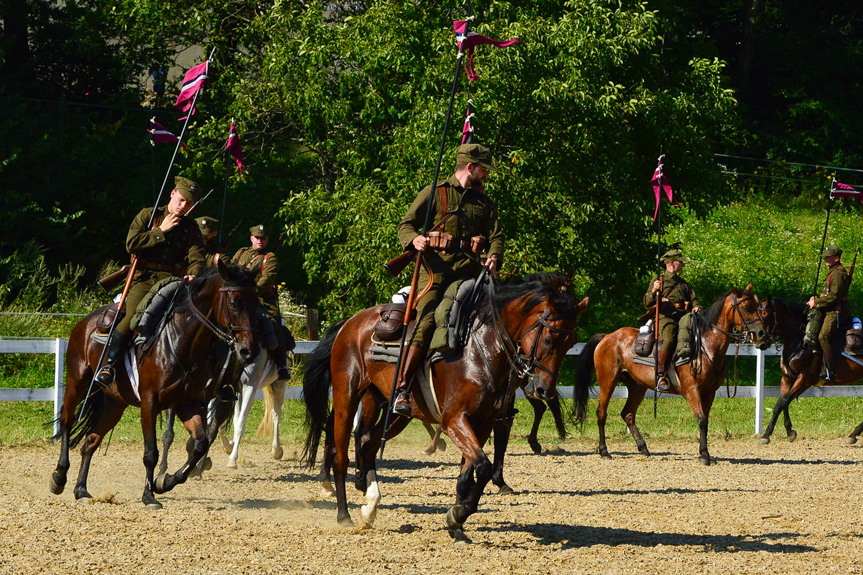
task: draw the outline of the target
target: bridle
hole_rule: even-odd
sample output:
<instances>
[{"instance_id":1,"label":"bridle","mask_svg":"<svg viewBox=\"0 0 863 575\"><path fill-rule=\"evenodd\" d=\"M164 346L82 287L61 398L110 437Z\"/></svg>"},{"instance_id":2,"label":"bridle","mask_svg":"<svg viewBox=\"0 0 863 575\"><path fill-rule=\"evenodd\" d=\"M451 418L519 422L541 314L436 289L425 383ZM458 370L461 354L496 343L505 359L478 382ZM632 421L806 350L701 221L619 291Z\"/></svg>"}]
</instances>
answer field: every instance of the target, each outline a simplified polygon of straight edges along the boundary
<instances>
[{"instance_id":1,"label":"bridle","mask_svg":"<svg viewBox=\"0 0 863 575\"><path fill-rule=\"evenodd\" d=\"M188 298L190 311L197 319L217 337L229 345L236 351L238 340L234 335L241 332L252 332L255 330L250 327L239 327L234 325L231 319L231 313L228 304L228 299L227 294L238 292L251 292L252 297L256 297L253 286L239 287L228 287L224 286L219 288L219 301L214 309L217 318L227 318L227 325L223 326L212 321L195 306L192 299L188 281L184 283Z\"/></svg>"},{"instance_id":2,"label":"bridle","mask_svg":"<svg viewBox=\"0 0 863 575\"><path fill-rule=\"evenodd\" d=\"M760 324L762 331L766 333L768 339L772 339L772 333L775 328L775 322L773 328L769 332L765 327L765 319L767 312L763 313L759 305L754 314L756 318L747 320L740 309L740 305L748 299L752 298L751 294L744 292L747 296L739 300L733 291L730 295L732 303L732 313L731 322L735 325L735 316L739 316L741 324L745 330L745 333L737 333L726 331L714 323L710 326L728 337L736 344L745 343L748 338L755 334L757 330L751 328L753 324Z\"/></svg>"}]
</instances>

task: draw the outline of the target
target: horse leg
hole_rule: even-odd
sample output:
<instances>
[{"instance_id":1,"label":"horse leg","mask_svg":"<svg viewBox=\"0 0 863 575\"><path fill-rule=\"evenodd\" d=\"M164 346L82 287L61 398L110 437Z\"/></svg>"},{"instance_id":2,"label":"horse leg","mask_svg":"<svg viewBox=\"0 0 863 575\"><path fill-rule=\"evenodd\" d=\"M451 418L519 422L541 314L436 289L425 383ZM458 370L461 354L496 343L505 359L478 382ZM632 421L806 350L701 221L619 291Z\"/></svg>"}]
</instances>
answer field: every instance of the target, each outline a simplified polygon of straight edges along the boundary
<instances>
[{"instance_id":1,"label":"horse leg","mask_svg":"<svg viewBox=\"0 0 863 575\"><path fill-rule=\"evenodd\" d=\"M602 459L612 459L607 449L605 429L608 412L608 407L613 391L614 380L609 384L603 384L599 385L599 398L596 411L599 439L598 452Z\"/></svg>"},{"instance_id":2,"label":"horse leg","mask_svg":"<svg viewBox=\"0 0 863 575\"><path fill-rule=\"evenodd\" d=\"M446 452L446 442L441 437L441 433L442 429L440 425L432 426L430 423L422 422L423 425L430 438L431 442L429 446L422 452L429 455L431 455L437 451Z\"/></svg>"},{"instance_id":3,"label":"horse leg","mask_svg":"<svg viewBox=\"0 0 863 575\"><path fill-rule=\"evenodd\" d=\"M562 413L561 403L561 399L559 395L554 395L552 398L546 401L548 409L552 414L559 439L562 441L567 438L567 433Z\"/></svg>"},{"instance_id":4,"label":"horse leg","mask_svg":"<svg viewBox=\"0 0 863 575\"><path fill-rule=\"evenodd\" d=\"M514 490L507 485L503 477L503 468L505 453L509 440L515 414L514 401L511 405L508 416L497 420L494 425L493 433L494 435L494 454L493 471L491 480L493 484L497 486L500 494L514 494ZM535 419L535 425L537 420L539 419Z\"/></svg>"},{"instance_id":5,"label":"horse leg","mask_svg":"<svg viewBox=\"0 0 863 575\"><path fill-rule=\"evenodd\" d=\"M850 445L857 443L857 438L863 431L863 422L861 422L849 435L846 439L846 443Z\"/></svg>"},{"instance_id":6,"label":"horse leg","mask_svg":"<svg viewBox=\"0 0 863 575\"><path fill-rule=\"evenodd\" d=\"M651 456L646 443L636 424L636 413L638 408L642 402L648 388L638 385L631 377L627 377L625 382L628 390L628 397L622 410L621 415L631 434L636 443L638 451L646 456Z\"/></svg>"},{"instance_id":7,"label":"horse leg","mask_svg":"<svg viewBox=\"0 0 863 575\"><path fill-rule=\"evenodd\" d=\"M98 414L82 444L81 451L82 459L78 477L74 491L75 500L87 500L92 498L87 489L87 481L91 459L107 433L116 426L127 406L110 397L103 393L99 393L89 399L93 402L102 402Z\"/></svg>"},{"instance_id":8,"label":"horse leg","mask_svg":"<svg viewBox=\"0 0 863 575\"><path fill-rule=\"evenodd\" d=\"M281 460L284 454L280 439L280 430L279 430L285 396L286 385L284 381L278 381L270 385L273 393L273 406L272 410L273 424L273 440L271 450L272 457L276 460Z\"/></svg>"},{"instance_id":9,"label":"horse leg","mask_svg":"<svg viewBox=\"0 0 863 575\"><path fill-rule=\"evenodd\" d=\"M773 415L759 442L761 444L769 444L771 436L778 421L780 414L784 414L784 423L788 440L792 443L796 438L797 433L792 430L790 417L788 414L788 408L792 400L801 394L801 393L810 386L805 384L805 378L804 374L799 374L793 383L788 376L783 374L780 387L781 393L774 406Z\"/></svg>"},{"instance_id":10,"label":"horse leg","mask_svg":"<svg viewBox=\"0 0 863 575\"><path fill-rule=\"evenodd\" d=\"M322 486L321 496L328 496L335 495L335 490L332 484L332 472L335 455L334 435L333 431L334 419L333 413L330 412L325 426L323 455L322 459L321 468L318 478Z\"/></svg>"},{"instance_id":11,"label":"horse leg","mask_svg":"<svg viewBox=\"0 0 863 575\"><path fill-rule=\"evenodd\" d=\"M74 373L73 365L70 361L67 377L67 386L59 417L59 427L58 434L55 438L60 440L60 453L57 465L49 480L49 488L52 493L59 495L64 491L67 480L67 475L70 464L69 452L70 446L70 434L76 420L76 409L86 391L85 382L89 382L89 378L93 377L87 368L80 374ZM93 397L90 401L102 401L100 393Z\"/></svg>"},{"instance_id":12,"label":"horse leg","mask_svg":"<svg viewBox=\"0 0 863 575\"><path fill-rule=\"evenodd\" d=\"M786 394L777 399L773 411L770 421L763 433L759 442L761 444L765 445L770 443L770 438L781 414L783 414L790 400ZM786 420L786 429L790 428L790 421Z\"/></svg>"},{"instance_id":13,"label":"horse leg","mask_svg":"<svg viewBox=\"0 0 863 575\"><path fill-rule=\"evenodd\" d=\"M707 442L709 419L709 412L713 402L714 397L711 395L703 397L699 394L698 390L693 386L685 395L696 417L699 428L699 461L704 465L709 465L713 462L708 451Z\"/></svg>"},{"instance_id":14,"label":"horse leg","mask_svg":"<svg viewBox=\"0 0 863 575\"><path fill-rule=\"evenodd\" d=\"M797 436L797 432L792 429L792 424L789 412L789 407L791 402L789 401L786 405L783 411L784 419L784 425L786 432L786 439L790 442L796 441Z\"/></svg>"},{"instance_id":15,"label":"horse leg","mask_svg":"<svg viewBox=\"0 0 863 575\"><path fill-rule=\"evenodd\" d=\"M247 383L242 386L240 402L236 404L233 425L233 439L232 450L228 458L227 467L231 469L237 469L237 464L241 439L245 431L246 423L254 402L254 399L257 388L254 384Z\"/></svg>"},{"instance_id":16,"label":"horse leg","mask_svg":"<svg viewBox=\"0 0 863 575\"><path fill-rule=\"evenodd\" d=\"M161 475L167 472L168 462L168 452L174 440L175 436L174 431L175 413L173 409L168 409L165 413L165 429L162 436L163 450L159 462L158 475Z\"/></svg>"},{"instance_id":17,"label":"horse leg","mask_svg":"<svg viewBox=\"0 0 863 575\"><path fill-rule=\"evenodd\" d=\"M192 448L184 465L175 474L166 474L158 476L154 485L154 492L159 493L164 493L185 482L197 464L207 453L209 446L209 441L204 424L206 417L205 409L200 402L195 401L190 404L176 407L176 411L184 426L191 436Z\"/></svg>"},{"instance_id":18,"label":"horse leg","mask_svg":"<svg viewBox=\"0 0 863 575\"><path fill-rule=\"evenodd\" d=\"M541 454L542 448L537 439L538 431L543 414L546 410L546 406L545 402L539 399L528 397L527 399L533 408L534 416L532 427L527 439L530 446L534 454Z\"/></svg>"},{"instance_id":19,"label":"horse leg","mask_svg":"<svg viewBox=\"0 0 863 575\"><path fill-rule=\"evenodd\" d=\"M351 374L342 372L332 374L333 411L333 444L335 451L332 467L337 501L337 522L344 527L354 526L347 508L346 482L349 464L348 455L353 418L358 405L358 400L352 390Z\"/></svg>"},{"instance_id":20,"label":"horse leg","mask_svg":"<svg viewBox=\"0 0 863 575\"><path fill-rule=\"evenodd\" d=\"M493 473L493 465L482 449L483 440L487 439L488 432L483 438L478 438L466 415L462 413L457 416L443 422L444 428L447 434L460 449L464 457L461 474L458 479L456 488L457 494L456 504L449 509L446 516L446 524L454 538L464 538L462 528L468 517L477 511L479 501L485 487L492 477Z\"/></svg>"}]
</instances>

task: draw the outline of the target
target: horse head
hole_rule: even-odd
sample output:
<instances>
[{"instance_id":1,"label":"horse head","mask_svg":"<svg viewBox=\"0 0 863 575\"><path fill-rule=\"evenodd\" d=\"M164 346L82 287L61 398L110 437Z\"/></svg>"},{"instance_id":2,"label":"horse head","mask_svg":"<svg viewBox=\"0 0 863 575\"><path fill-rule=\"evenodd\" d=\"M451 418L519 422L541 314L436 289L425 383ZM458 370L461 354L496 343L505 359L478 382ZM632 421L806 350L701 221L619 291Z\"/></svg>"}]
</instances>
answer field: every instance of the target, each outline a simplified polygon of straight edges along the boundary
<instances>
[{"instance_id":1,"label":"horse head","mask_svg":"<svg viewBox=\"0 0 863 575\"><path fill-rule=\"evenodd\" d=\"M730 308L731 322L736 329L747 333L749 340L762 350L766 349L770 346L772 337L776 324L775 307L769 297L763 301L752 291L753 287L750 282L742 291L732 287L730 295L726 299L726 307Z\"/></svg>"},{"instance_id":2,"label":"horse head","mask_svg":"<svg viewBox=\"0 0 863 575\"><path fill-rule=\"evenodd\" d=\"M560 366L568 350L576 343L577 317L588 306L589 298L577 301L566 278L557 274L541 274L528 277L514 286L516 296L500 311L505 333L516 334L513 338L515 351L511 358L511 362L518 378L526 381L523 389L527 396L544 400L554 398L557 378Z\"/></svg>"},{"instance_id":3,"label":"horse head","mask_svg":"<svg viewBox=\"0 0 863 575\"><path fill-rule=\"evenodd\" d=\"M234 349L245 364L251 363L260 352L257 323L258 311L258 300L255 289L254 272L247 272L237 266L224 264L220 259L217 263L218 276L220 284L214 293L213 306L215 322L223 331L223 337Z\"/></svg>"}]
</instances>

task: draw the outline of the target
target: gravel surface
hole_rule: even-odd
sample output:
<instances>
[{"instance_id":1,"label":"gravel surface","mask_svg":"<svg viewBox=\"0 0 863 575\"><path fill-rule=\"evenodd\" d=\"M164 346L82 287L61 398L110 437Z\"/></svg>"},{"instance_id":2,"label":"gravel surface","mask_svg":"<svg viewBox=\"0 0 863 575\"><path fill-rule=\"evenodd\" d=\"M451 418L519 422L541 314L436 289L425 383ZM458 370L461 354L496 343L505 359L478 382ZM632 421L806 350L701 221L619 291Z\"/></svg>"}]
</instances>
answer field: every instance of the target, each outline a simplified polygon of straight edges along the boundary
<instances>
[{"instance_id":1,"label":"gravel surface","mask_svg":"<svg viewBox=\"0 0 863 575\"><path fill-rule=\"evenodd\" d=\"M57 497L47 490L60 448L52 444L0 447L0 573L340 573L660 573L863 572L863 524L860 482L863 448L845 445L842 439L816 439L759 446L756 440L711 441L711 452L718 464L704 468L696 461L696 442L651 442L652 457L637 455L632 441L609 441L613 461L600 460L591 441L574 439L536 456L522 442L510 447L505 476L517 494L500 496L492 485L464 529L471 543L454 543L445 528L444 514L453 500L459 456L452 444L444 454L421 455L422 444L397 439L387 444L387 457L379 476L384 497L373 529L340 529L335 522L335 502L297 461L298 444L286 444L284 461L273 461L265 444L244 443L239 470L228 470L220 448L213 453L214 467L203 480L194 479L159 497L165 509L147 512L139 500L143 487L142 446L117 442L95 457L88 484L95 502L77 504L71 494L80 459L75 451L66 492ZM348 484L351 515L356 522L363 496ZM175 471L181 455L175 450L170 468Z\"/></svg>"}]
</instances>

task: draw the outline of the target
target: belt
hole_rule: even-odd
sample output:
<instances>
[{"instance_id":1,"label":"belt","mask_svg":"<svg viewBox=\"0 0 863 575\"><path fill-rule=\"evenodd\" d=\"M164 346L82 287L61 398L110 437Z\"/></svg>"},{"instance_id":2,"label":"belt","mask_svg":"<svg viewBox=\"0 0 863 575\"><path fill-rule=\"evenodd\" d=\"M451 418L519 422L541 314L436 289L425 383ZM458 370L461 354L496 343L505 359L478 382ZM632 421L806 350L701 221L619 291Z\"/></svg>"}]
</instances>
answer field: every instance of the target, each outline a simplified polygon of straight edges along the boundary
<instances>
[{"instance_id":1,"label":"belt","mask_svg":"<svg viewBox=\"0 0 863 575\"><path fill-rule=\"evenodd\" d=\"M447 253L455 253L472 252L471 245L471 240L469 239L467 240L453 240L449 248L444 251Z\"/></svg>"},{"instance_id":2,"label":"belt","mask_svg":"<svg viewBox=\"0 0 863 575\"><path fill-rule=\"evenodd\" d=\"M186 266L182 264L172 265L166 264L162 264L150 262L143 262L143 268L146 269L171 273L177 276L183 275Z\"/></svg>"}]
</instances>

